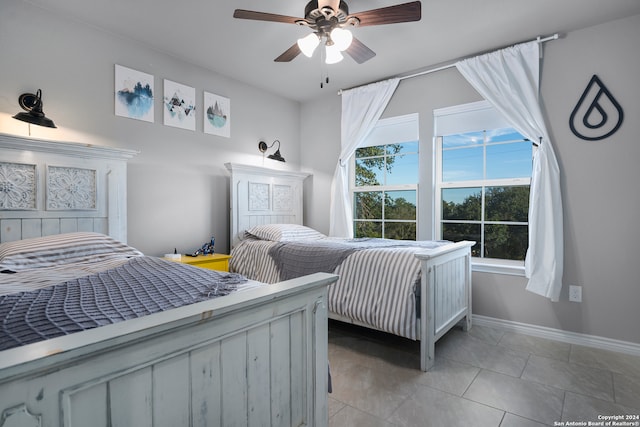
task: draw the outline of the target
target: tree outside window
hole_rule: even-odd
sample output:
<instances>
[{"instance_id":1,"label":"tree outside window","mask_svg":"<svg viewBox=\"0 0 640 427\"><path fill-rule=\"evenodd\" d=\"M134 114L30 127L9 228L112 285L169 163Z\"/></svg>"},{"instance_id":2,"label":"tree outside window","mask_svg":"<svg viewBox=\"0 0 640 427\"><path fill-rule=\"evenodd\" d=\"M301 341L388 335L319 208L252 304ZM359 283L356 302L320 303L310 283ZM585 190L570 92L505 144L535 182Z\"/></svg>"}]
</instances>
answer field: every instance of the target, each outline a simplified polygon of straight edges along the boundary
<instances>
[{"instance_id":1,"label":"tree outside window","mask_svg":"<svg viewBox=\"0 0 640 427\"><path fill-rule=\"evenodd\" d=\"M418 141L405 142L364 147L356 150L353 195L354 199L354 237L373 237L408 240L416 240L417 232L417 193L418 171Z\"/></svg>"}]
</instances>

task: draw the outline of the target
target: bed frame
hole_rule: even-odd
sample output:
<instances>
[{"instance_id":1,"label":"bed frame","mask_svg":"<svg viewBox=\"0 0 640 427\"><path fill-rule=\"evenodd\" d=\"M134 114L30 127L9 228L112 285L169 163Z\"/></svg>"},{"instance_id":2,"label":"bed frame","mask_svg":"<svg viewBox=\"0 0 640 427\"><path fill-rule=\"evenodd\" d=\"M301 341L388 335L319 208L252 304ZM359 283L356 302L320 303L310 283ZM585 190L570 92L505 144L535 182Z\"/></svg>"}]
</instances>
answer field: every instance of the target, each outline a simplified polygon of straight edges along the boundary
<instances>
[{"instance_id":1,"label":"bed frame","mask_svg":"<svg viewBox=\"0 0 640 427\"><path fill-rule=\"evenodd\" d=\"M303 224L303 182L310 174L305 172L271 169L256 166L231 163L224 163L231 175L230 184L230 248L234 247L239 241L244 231L258 225L279 223L292 224Z\"/></svg>"},{"instance_id":2,"label":"bed frame","mask_svg":"<svg viewBox=\"0 0 640 427\"><path fill-rule=\"evenodd\" d=\"M246 291L148 316L0 352L0 426L201 426L261 425L284 426L327 426L327 331L326 286L336 280L334 276L321 273L303 278Z\"/></svg>"},{"instance_id":3,"label":"bed frame","mask_svg":"<svg viewBox=\"0 0 640 427\"><path fill-rule=\"evenodd\" d=\"M461 321L464 331L472 327L471 248L476 242L463 241L431 250L420 249L415 255L421 261L421 310L418 327L421 351L420 366L423 371L429 370L434 364L435 342L453 327ZM226 167L231 173L231 247L235 245L243 231L255 225L275 223L285 223L302 224L303 181L310 174L275 170L253 166L227 163ZM330 312L329 318L376 329L371 325ZM288 194L286 201L273 202L272 198L279 194Z\"/></svg>"},{"instance_id":4,"label":"bed frame","mask_svg":"<svg viewBox=\"0 0 640 427\"><path fill-rule=\"evenodd\" d=\"M11 186L23 202L1 201L0 206L0 241L4 242L39 236L79 231L93 231L111 235L116 239L126 243L127 233L127 161L136 155L137 151L131 150L74 143L40 140L0 134L0 184L6 188ZM74 189L65 189L62 184L66 179L74 182ZM12 182L11 177L21 177Z\"/></svg>"},{"instance_id":5,"label":"bed frame","mask_svg":"<svg viewBox=\"0 0 640 427\"><path fill-rule=\"evenodd\" d=\"M327 398L327 286L337 279L335 275L321 273L231 294L223 297L0 352L0 427L73 426L165 426L293 425L326 426L328 417ZM126 241L126 160L136 153L132 151L27 139L0 134L0 166L20 176L30 206L6 205L0 207L1 238L7 241L71 231L98 231ZM80 184L87 195L95 185L95 200L88 205L60 207L55 201L56 173L72 174L80 168ZM51 164L63 169L51 171ZM86 203L86 196L77 202Z\"/></svg>"}]
</instances>

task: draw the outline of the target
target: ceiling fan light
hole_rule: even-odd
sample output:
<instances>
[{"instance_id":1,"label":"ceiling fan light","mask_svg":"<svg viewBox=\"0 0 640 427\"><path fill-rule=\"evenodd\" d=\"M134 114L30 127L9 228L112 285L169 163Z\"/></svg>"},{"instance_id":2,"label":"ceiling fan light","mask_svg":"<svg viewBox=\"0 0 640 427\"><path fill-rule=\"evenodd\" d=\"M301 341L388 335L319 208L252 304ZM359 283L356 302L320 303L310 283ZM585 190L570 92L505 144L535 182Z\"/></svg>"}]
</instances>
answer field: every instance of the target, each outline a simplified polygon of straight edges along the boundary
<instances>
[{"instance_id":1,"label":"ceiling fan light","mask_svg":"<svg viewBox=\"0 0 640 427\"><path fill-rule=\"evenodd\" d=\"M336 47L339 51L343 51L347 49L351 44L353 39L353 35L349 30L338 27L333 29L330 34L331 39Z\"/></svg>"},{"instance_id":2,"label":"ceiling fan light","mask_svg":"<svg viewBox=\"0 0 640 427\"><path fill-rule=\"evenodd\" d=\"M326 48L326 52L325 63L328 64L334 64L340 62L344 58L340 51L336 46L335 44L333 45L327 45Z\"/></svg>"},{"instance_id":3,"label":"ceiling fan light","mask_svg":"<svg viewBox=\"0 0 640 427\"><path fill-rule=\"evenodd\" d=\"M298 39L297 42L298 46L303 54L308 57L312 57L313 54L317 46L319 45L320 41L319 37L315 33L311 33L303 38Z\"/></svg>"}]
</instances>

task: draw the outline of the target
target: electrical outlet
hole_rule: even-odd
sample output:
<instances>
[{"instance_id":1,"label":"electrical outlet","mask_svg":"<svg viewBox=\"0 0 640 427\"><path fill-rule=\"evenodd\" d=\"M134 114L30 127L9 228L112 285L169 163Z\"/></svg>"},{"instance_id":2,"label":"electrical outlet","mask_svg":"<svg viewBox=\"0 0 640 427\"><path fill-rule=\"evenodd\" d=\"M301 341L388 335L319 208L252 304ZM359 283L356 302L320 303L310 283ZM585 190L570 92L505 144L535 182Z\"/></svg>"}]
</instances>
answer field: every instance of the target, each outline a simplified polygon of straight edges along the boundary
<instances>
[{"instance_id":1,"label":"electrical outlet","mask_svg":"<svg viewBox=\"0 0 640 427\"><path fill-rule=\"evenodd\" d=\"M576 302L582 302L582 288L581 286L577 286L571 285L569 288L569 301Z\"/></svg>"}]
</instances>

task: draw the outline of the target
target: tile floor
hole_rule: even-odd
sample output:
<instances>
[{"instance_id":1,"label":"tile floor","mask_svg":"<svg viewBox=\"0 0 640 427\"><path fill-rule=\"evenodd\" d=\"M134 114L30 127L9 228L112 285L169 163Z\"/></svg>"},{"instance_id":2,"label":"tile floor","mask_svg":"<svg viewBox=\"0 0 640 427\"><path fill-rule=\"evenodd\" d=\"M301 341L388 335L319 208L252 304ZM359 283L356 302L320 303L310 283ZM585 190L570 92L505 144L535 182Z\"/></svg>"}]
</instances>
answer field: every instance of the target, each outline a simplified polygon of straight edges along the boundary
<instances>
[{"instance_id":1,"label":"tile floor","mask_svg":"<svg viewBox=\"0 0 640 427\"><path fill-rule=\"evenodd\" d=\"M475 325L469 333L455 328L436 344L436 362L431 371L424 373L419 370L419 343L330 320L329 333L329 357L332 375L333 393L329 395L329 427L421 426L498 426L503 427L557 425L573 421L576 426L602 421L598 416L627 415L632 417L640 415L640 357L563 343ZM629 423L620 425L639 426L640 420L636 418Z\"/></svg>"}]
</instances>

